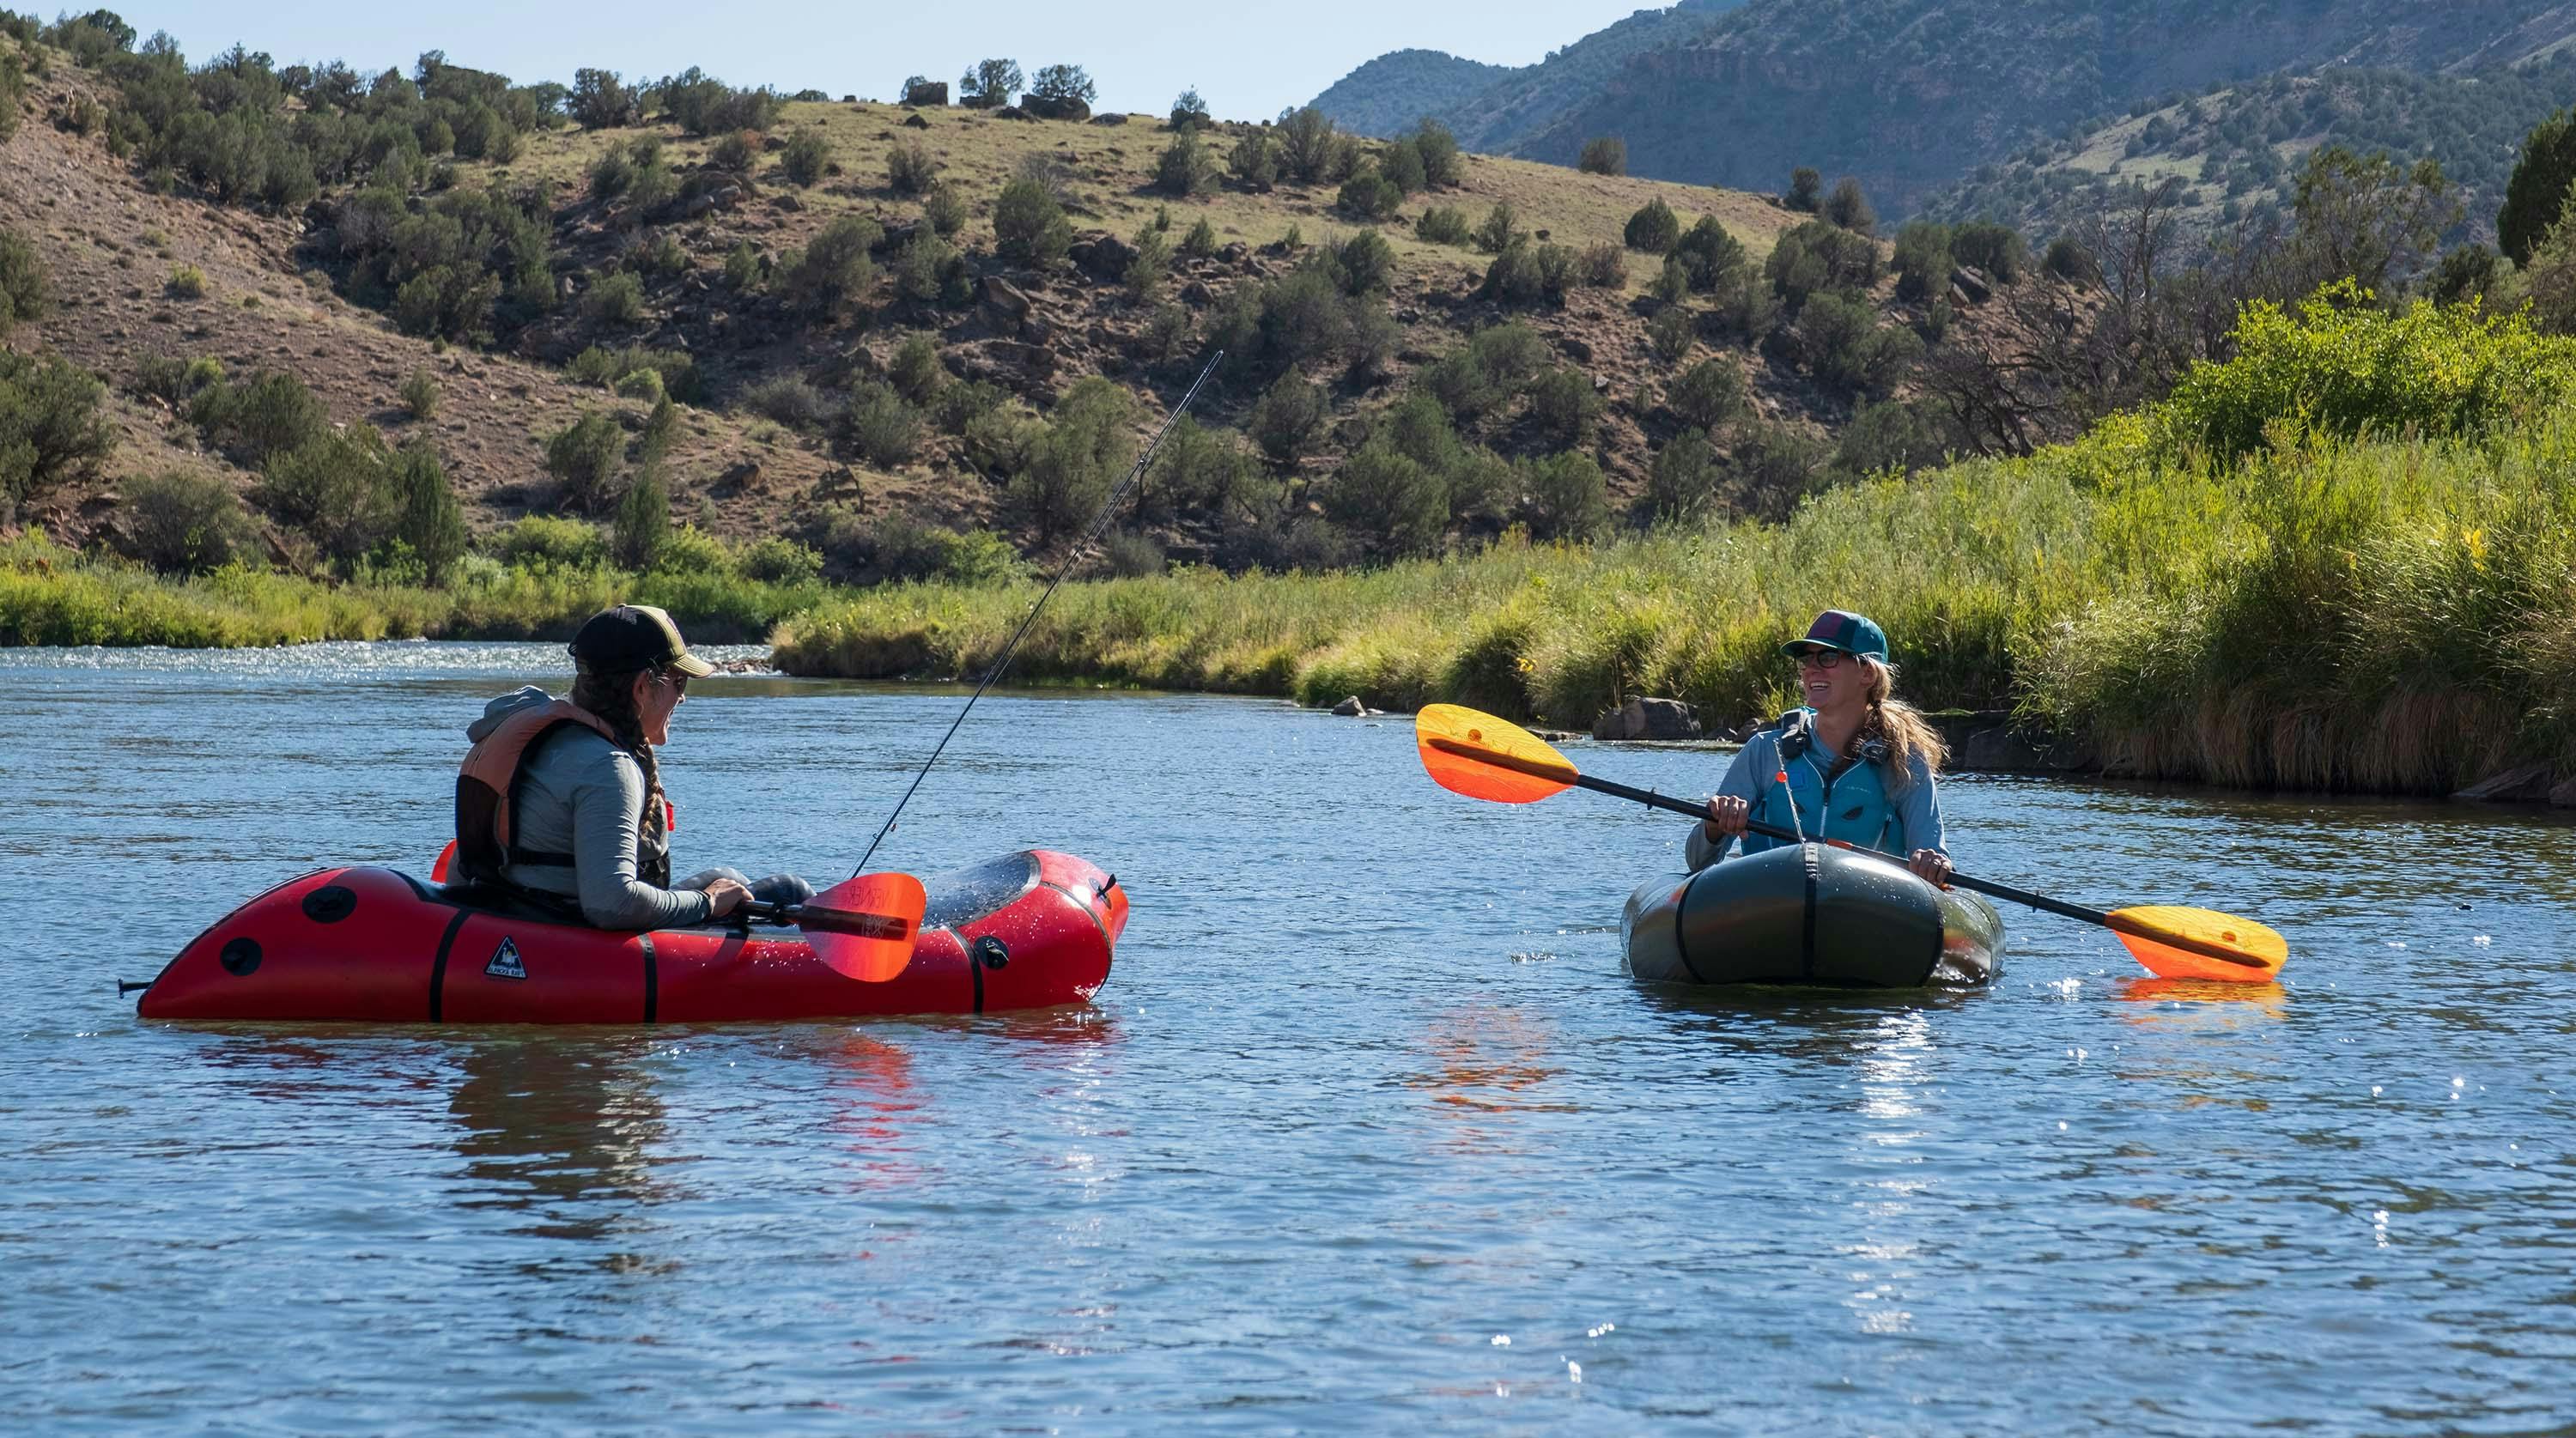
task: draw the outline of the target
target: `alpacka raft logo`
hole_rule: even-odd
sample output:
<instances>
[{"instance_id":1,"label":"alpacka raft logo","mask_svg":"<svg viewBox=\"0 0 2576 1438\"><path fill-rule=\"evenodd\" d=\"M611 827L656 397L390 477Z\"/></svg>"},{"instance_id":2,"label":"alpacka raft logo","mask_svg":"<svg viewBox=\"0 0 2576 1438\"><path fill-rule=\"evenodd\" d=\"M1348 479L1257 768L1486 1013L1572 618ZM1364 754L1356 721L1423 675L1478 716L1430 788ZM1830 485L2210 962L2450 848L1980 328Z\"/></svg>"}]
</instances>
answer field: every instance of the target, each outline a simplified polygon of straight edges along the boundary
<instances>
[{"instance_id":1,"label":"alpacka raft logo","mask_svg":"<svg viewBox=\"0 0 2576 1438\"><path fill-rule=\"evenodd\" d=\"M486 976L502 979L523 981L529 978L521 954L512 938L505 937L483 970Z\"/></svg>"}]
</instances>

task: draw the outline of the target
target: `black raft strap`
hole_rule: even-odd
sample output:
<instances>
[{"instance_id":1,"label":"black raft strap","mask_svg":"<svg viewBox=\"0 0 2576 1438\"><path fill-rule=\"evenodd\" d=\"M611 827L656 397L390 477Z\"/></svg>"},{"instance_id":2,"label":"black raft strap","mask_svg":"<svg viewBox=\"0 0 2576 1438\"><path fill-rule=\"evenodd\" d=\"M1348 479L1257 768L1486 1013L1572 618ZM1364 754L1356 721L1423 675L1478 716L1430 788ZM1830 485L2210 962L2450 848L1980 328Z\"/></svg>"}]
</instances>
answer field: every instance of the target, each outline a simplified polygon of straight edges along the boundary
<instances>
[{"instance_id":1,"label":"black raft strap","mask_svg":"<svg viewBox=\"0 0 2576 1438\"><path fill-rule=\"evenodd\" d=\"M1802 934L1801 969L1802 979L1812 982L1815 976L1816 960L1816 934L1819 904L1819 846L1813 843L1801 845L1804 875L1804 908Z\"/></svg>"}]
</instances>

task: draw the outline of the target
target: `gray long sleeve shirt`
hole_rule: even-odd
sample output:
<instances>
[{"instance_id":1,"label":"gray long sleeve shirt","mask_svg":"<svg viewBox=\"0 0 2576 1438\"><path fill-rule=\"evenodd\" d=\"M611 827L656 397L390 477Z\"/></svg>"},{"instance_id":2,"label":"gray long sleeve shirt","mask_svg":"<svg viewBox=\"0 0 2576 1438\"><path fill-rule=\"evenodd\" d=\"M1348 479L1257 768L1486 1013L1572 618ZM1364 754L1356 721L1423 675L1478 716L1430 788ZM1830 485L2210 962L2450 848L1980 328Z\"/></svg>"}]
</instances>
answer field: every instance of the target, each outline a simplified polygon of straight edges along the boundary
<instances>
[{"instance_id":1,"label":"gray long sleeve shirt","mask_svg":"<svg viewBox=\"0 0 2576 1438\"><path fill-rule=\"evenodd\" d=\"M574 868L513 864L505 872L506 879L523 887L577 898L585 919L604 929L639 930L697 924L709 918L711 903L703 891L659 888L641 880L638 823L647 790L641 767L629 753L587 727L566 724L549 736L520 770L513 802L514 845L522 849L573 854ZM545 690L530 686L491 700L482 718L468 729L468 739L480 740L513 712L552 702ZM649 854L656 859L667 853L667 835L662 835Z\"/></svg>"}]
</instances>

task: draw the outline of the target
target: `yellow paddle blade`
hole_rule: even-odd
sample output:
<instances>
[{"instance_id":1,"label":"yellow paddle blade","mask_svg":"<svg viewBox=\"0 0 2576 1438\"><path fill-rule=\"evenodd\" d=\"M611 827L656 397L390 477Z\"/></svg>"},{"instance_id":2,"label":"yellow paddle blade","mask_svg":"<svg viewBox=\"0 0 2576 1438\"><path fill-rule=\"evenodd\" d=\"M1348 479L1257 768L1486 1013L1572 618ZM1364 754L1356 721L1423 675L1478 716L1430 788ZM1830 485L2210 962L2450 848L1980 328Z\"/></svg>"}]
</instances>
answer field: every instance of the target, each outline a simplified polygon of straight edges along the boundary
<instances>
[{"instance_id":1,"label":"yellow paddle blade","mask_svg":"<svg viewBox=\"0 0 2576 1438\"><path fill-rule=\"evenodd\" d=\"M2143 906L2112 911L2108 924L2141 965L2160 977L2260 984L2274 981L2289 956L2286 942L2277 931L2242 917L2204 909L2168 906Z\"/></svg>"},{"instance_id":2,"label":"yellow paddle blade","mask_svg":"<svg viewBox=\"0 0 2576 1438\"><path fill-rule=\"evenodd\" d=\"M1578 777L1577 769L1556 750L1526 730L1494 716L1455 705L1437 704L1423 708L1417 716L1417 741L1423 765L1432 779L1442 787L1478 799L1507 803L1527 803L1550 797L1572 786Z\"/></svg>"},{"instance_id":3,"label":"yellow paddle blade","mask_svg":"<svg viewBox=\"0 0 2576 1438\"><path fill-rule=\"evenodd\" d=\"M857 876L812 897L794 912L803 935L819 959L846 977L865 982L883 982L898 976L911 961L926 903L926 892L918 879L903 873L877 873Z\"/></svg>"}]
</instances>

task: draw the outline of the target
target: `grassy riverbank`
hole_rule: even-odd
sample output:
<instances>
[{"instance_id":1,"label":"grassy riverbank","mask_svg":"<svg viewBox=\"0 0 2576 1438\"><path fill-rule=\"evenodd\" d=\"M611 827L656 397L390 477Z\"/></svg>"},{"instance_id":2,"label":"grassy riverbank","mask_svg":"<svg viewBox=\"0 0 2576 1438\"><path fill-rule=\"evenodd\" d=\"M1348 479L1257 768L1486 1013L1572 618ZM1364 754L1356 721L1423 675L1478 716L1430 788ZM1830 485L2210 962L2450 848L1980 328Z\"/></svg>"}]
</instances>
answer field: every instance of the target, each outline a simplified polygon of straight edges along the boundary
<instances>
[{"instance_id":1,"label":"grassy riverbank","mask_svg":"<svg viewBox=\"0 0 2576 1438\"><path fill-rule=\"evenodd\" d=\"M2462 310L2387 315L2319 308L2249 314L2241 360L2196 372L2166 405L2108 422L2083 442L2018 462L1967 462L1909 481L1880 481L1819 496L1782 527L1739 524L1583 549L1505 544L1474 556L1347 574L1223 578L1201 572L1067 586L1036 625L1015 672L1167 687L1288 695L1315 704L1354 694L1387 708L1447 699L1573 726L1630 692L1681 696L1726 723L1785 703L1789 676L1775 649L1823 606L1869 611L1891 632L1906 692L1929 705L2010 706L2050 733L2090 736L2116 771L2255 786L2444 793L2517 758L2576 763L2576 347ZM971 671L994 656L1035 590L906 586L853 595L791 619L775 636L779 663L795 672L864 675Z\"/></svg>"},{"instance_id":2,"label":"grassy riverbank","mask_svg":"<svg viewBox=\"0 0 2576 1438\"><path fill-rule=\"evenodd\" d=\"M758 641L783 618L823 602L829 592L821 583L771 584L720 572L657 572L638 576L603 566L510 566L481 561L444 589L397 582L332 582L239 565L188 578L163 577L132 563L68 550L34 532L0 543L0 645L167 645L175 647L248 647L331 640L427 637L503 639L569 635L581 620L608 604L625 600L659 604L690 617L692 637L702 642Z\"/></svg>"}]
</instances>

